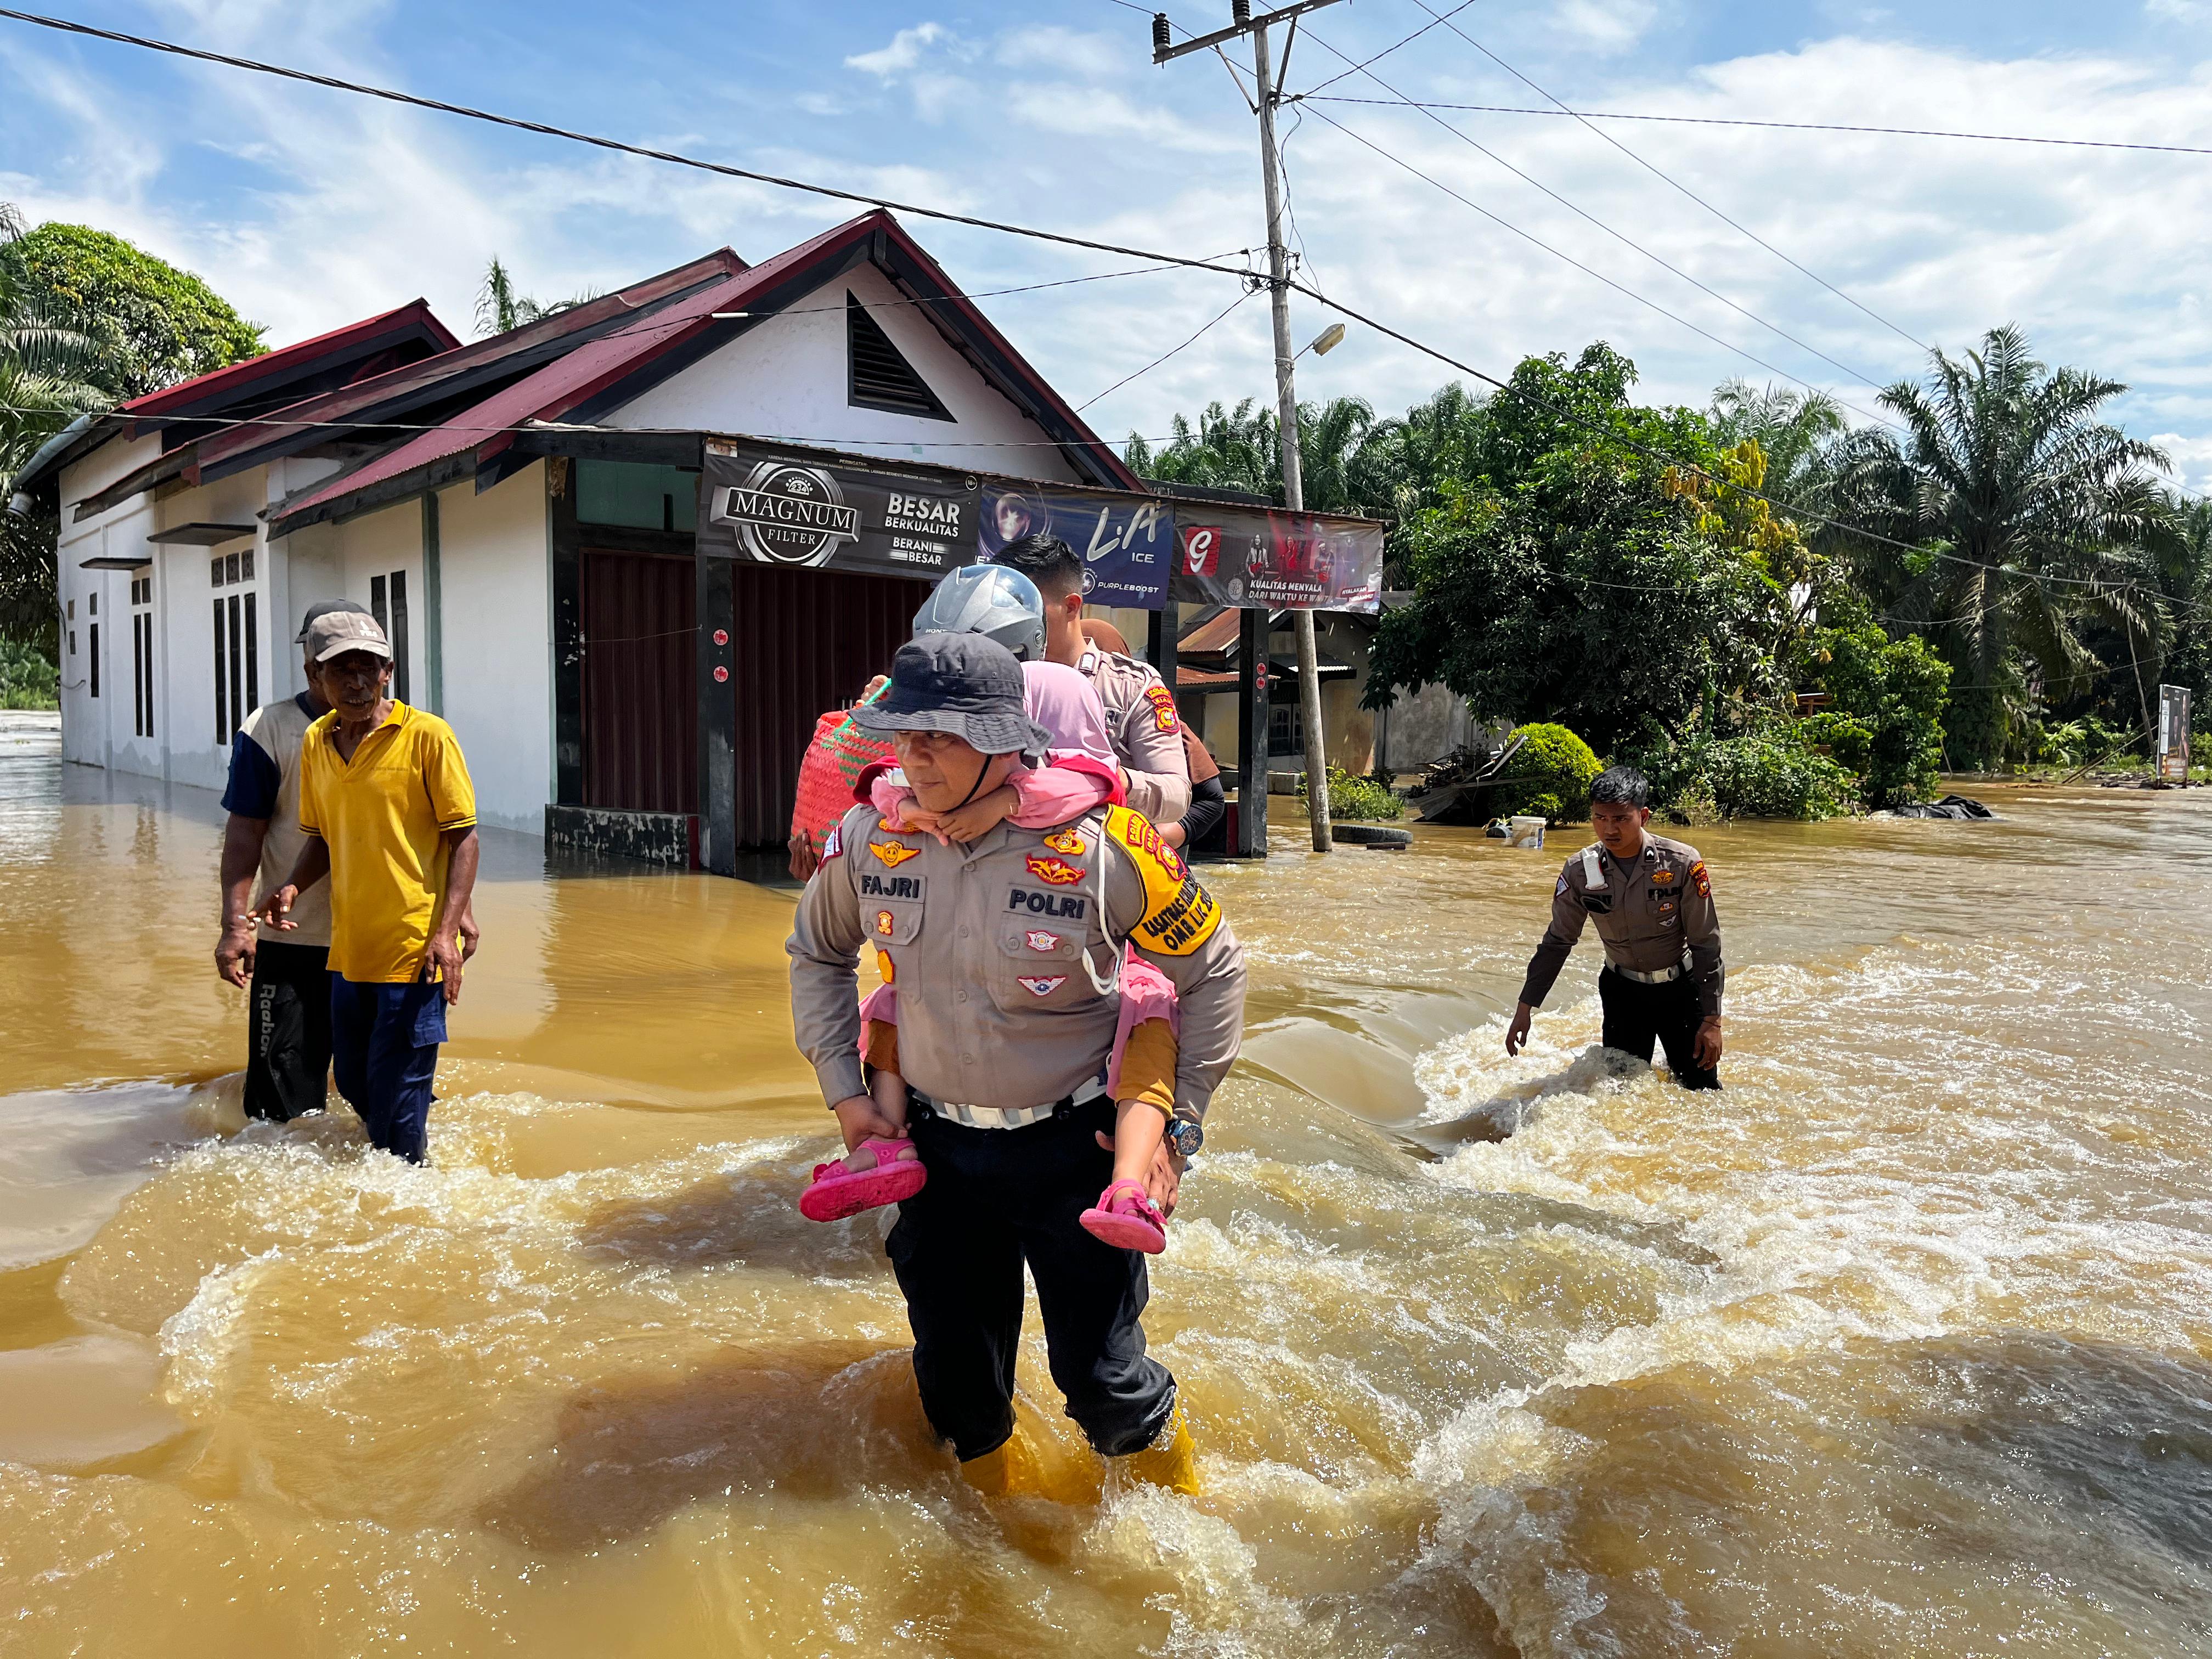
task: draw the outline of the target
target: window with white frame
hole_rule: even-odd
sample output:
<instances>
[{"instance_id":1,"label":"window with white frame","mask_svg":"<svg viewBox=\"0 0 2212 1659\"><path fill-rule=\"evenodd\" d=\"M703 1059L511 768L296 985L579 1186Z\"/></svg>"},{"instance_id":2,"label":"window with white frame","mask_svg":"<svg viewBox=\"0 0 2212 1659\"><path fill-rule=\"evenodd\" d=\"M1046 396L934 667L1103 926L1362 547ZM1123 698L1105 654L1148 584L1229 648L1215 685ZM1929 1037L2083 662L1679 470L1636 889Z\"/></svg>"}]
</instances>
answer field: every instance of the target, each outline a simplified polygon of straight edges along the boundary
<instances>
[{"instance_id":1,"label":"window with white frame","mask_svg":"<svg viewBox=\"0 0 2212 1659\"><path fill-rule=\"evenodd\" d=\"M153 577L149 568L143 575L134 575L130 585L131 614L134 706L134 734L149 739L154 736L154 619L152 612Z\"/></svg>"},{"instance_id":2,"label":"window with white frame","mask_svg":"<svg viewBox=\"0 0 2212 1659\"><path fill-rule=\"evenodd\" d=\"M255 579L255 552L249 547L240 551L210 557L213 626L213 665L216 744L228 745L246 716L258 703L257 596L251 586Z\"/></svg>"}]
</instances>

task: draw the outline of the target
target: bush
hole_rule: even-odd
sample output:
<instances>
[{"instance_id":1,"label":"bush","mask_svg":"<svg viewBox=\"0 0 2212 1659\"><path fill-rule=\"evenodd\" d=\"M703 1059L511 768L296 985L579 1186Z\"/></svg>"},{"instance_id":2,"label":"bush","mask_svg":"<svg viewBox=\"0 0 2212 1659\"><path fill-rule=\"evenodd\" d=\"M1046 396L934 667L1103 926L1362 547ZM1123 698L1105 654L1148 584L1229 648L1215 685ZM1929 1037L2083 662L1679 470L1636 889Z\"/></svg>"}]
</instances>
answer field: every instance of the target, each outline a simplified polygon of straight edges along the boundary
<instances>
[{"instance_id":1,"label":"bush","mask_svg":"<svg viewBox=\"0 0 2212 1659\"><path fill-rule=\"evenodd\" d=\"M49 710L58 708L58 673L56 665L34 647L21 641L0 639L0 708Z\"/></svg>"},{"instance_id":2,"label":"bush","mask_svg":"<svg viewBox=\"0 0 2212 1659\"><path fill-rule=\"evenodd\" d=\"M1402 815L1405 802L1386 785L1376 780L1350 775L1333 764L1328 769L1328 792L1331 818L1346 821L1396 819Z\"/></svg>"},{"instance_id":3,"label":"bush","mask_svg":"<svg viewBox=\"0 0 2212 1659\"><path fill-rule=\"evenodd\" d=\"M1589 817L1590 787L1603 767L1587 743L1566 727L1554 724L1536 724L1518 727L1513 735L1526 740L1503 772L1485 807L1495 816L1542 815L1550 823L1582 822Z\"/></svg>"},{"instance_id":4,"label":"bush","mask_svg":"<svg viewBox=\"0 0 2212 1659\"><path fill-rule=\"evenodd\" d=\"M1892 640L1879 625L1869 621L1857 627L1822 629L1814 641L1823 664L1820 680L1833 698L1832 714L1814 718L1832 723L1807 734L1812 742L1827 744L1837 760L1860 776L1859 796L1869 807L1881 808L1932 797L1938 781L1951 670L1917 636ZM1838 719L1855 724L1860 731L1845 732Z\"/></svg>"},{"instance_id":5,"label":"bush","mask_svg":"<svg viewBox=\"0 0 2212 1659\"><path fill-rule=\"evenodd\" d=\"M1823 819L1850 811L1858 796L1857 779L1833 760L1814 753L1796 724L1770 732L1749 733L1713 743L1705 752L1704 769L1717 808L1726 817L1792 819Z\"/></svg>"}]
</instances>

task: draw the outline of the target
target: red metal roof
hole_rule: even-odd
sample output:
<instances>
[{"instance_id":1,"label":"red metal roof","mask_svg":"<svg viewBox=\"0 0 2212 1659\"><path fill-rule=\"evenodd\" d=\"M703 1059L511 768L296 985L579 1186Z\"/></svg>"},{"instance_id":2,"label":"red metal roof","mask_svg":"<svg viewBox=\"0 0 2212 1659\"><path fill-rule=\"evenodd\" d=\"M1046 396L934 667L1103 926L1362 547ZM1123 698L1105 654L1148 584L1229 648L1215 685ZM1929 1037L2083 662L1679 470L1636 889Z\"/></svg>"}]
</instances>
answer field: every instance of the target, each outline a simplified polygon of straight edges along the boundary
<instances>
[{"instance_id":1,"label":"red metal roof","mask_svg":"<svg viewBox=\"0 0 2212 1659\"><path fill-rule=\"evenodd\" d=\"M278 349L270 351L118 404L117 413L141 421L232 397L247 395L255 385L319 358L333 356L411 322L424 328L439 343L441 351L450 350L461 343L429 310L427 300L419 297L408 304Z\"/></svg>"},{"instance_id":2,"label":"red metal roof","mask_svg":"<svg viewBox=\"0 0 2212 1659\"><path fill-rule=\"evenodd\" d=\"M481 465L512 447L519 428L533 421L557 421L665 357L719 331L736 334L738 325L714 320L713 313L744 310L750 301L805 279L810 267L837 258L874 236L883 235L953 297L946 304L921 307L951 339L1004 360L1005 369L986 369L997 379L1010 371L1091 456L1094 463L1129 489L1143 488L1111 451L1024 361L886 211L874 210L664 307L622 328L583 342L557 359L448 420L284 504L272 529L281 535L306 514L321 515L356 494L471 450Z\"/></svg>"},{"instance_id":3,"label":"red metal roof","mask_svg":"<svg viewBox=\"0 0 2212 1659\"><path fill-rule=\"evenodd\" d=\"M503 333L464 344L438 356L401 367L283 408L263 421L210 435L200 441L191 481L199 482L203 474L219 477L234 458L298 436L310 423L340 423L364 410L406 403L417 393L434 397L441 383L503 359L522 355L566 335L588 331L623 312L653 303L721 273L731 276L747 270L744 261L726 247L616 292L592 299Z\"/></svg>"}]
</instances>

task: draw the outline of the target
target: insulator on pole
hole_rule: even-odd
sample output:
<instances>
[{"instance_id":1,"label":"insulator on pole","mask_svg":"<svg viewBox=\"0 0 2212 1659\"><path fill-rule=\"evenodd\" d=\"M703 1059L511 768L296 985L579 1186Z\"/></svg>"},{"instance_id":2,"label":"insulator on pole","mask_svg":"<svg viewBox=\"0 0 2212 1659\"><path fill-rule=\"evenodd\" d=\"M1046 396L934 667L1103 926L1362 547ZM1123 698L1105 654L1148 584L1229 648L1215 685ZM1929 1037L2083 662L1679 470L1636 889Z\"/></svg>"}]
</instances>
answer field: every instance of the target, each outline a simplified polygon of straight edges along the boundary
<instances>
[{"instance_id":1,"label":"insulator on pole","mask_svg":"<svg viewBox=\"0 0 2212 1659\"><path fill-rule=\"evenodd\" d=\"M1170 25L1167 14L1162 12L1154 14L1152 20L1152 41L1156 57L1169 51L1171 46Z\"/></svg>"},{"instance_id":2,"label":"insulator on pole","mask_svg":"<svg viewBox=\"0 0 2212 1659\"><path fill-rule=\"evenodd\" d=\"M1232 21L1234 26L1240 29L1249 27L1251 21L1251 9L1250 0L1231 0Z\"/></svg>"}]
</instances>

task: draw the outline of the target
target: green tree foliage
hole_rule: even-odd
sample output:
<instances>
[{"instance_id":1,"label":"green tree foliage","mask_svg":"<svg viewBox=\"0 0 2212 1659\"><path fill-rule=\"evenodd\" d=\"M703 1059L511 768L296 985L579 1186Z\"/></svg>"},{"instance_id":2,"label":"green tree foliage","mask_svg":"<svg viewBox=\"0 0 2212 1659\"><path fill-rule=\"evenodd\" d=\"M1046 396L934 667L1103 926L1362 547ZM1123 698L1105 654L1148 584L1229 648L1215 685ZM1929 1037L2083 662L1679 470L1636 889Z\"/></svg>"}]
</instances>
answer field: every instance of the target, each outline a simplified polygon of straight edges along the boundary
<instances>
[{"instance_id":1,"label":"green tree foliage","mask_svg":"<svg viewBox=\"0 0 2212 1659\"><path fill-rule=\"evenodd\" d=\"M1814 742L1828 742L1836 758L1860 775L1863 804L1877 810L1931 797L1936 791L1944 738L1943 722L1952 670L1918 637L1893 640L1870 619L1855 625L1823 628L1814 636L1821 682L1832 698L1828 720L1848 723L1855 732L1837 725L1823 736L1817 719L1808 723Z\"/></svg>"},{"instance_id":2,"label":"green tree foliage","mask_svg":"<svg viewBox=\"0 0 2212 1659\"><path fill-rule=\"evenodd\" d=\"M1477 718L1560 720L1605 752L1652 744L1729 705L1772 700L1784 687L1771 644L1787 601L1752 538L1731 537L1726 520L1740 503L1699 501L1685 477L1729 476L1705 418L1691 410L1640 408L1629 401L1634 365L1601 343L1570 366L1561 355L1523 361L1507 393L1491 399L1462 477L1443 481L1443 502L1400 527L1398 556L1414 592L1412 605L1382 617L1370 659L1368 704L1385 707L1397 690L1439 682L1468 700Z\"/></svg>"},{"instance_id":3,"label":"green tree foliage","mask_svg":"<svg viewBox=\"0 0 2212 1659\"><path fill-rule=\"evenodd\" d=\"M96 384L115 401L124 401L261 353L262 329L245 320L201 279L136 247L119 237L86 227L48 222L21 236L14 251L22 282L44 310L99 339L103 346Z\"/></svg>"},{"instance_id":4,"label":"green tree foliage","mask_svg":"<svg viewBox=\"0 0 2212 1659\"><path fill-rule=\"evenodd\" d=\"M50 709L58 706L58 673L56 665L49 655L24 641L0 637L0 709Z\"/></svg>"},{"instance_id":5,"label":"green tree foliage","mask_svg":"<svg viewBox=\"0 0 2212 1659\"><path fill-rule=\"evenodd\" d=\"M1352 775L1333 764L1328 769L1329 810L1334 819L1345 822L1391 820L1401 817L1405 802L1386 783L1370 778Z\"/></svg>"},{"instance_id":6,"label":"green tree foliage","mask_svg":"<svg viewBox=\"0 0 2212 1659\"><path fill-rule=\"evenodd\" d=\"M1501 817L1540 814L1552 823L1580 822L1589 817L1590 789L1603 766L1588 744L1563 725L1543 723L1521 727L1513 735L1522 744L1502 773L1500 784L1490 793L1485 810Z\"/></svg>"},{"instance_id":7,"label":"green tree foliage","mask_svg":"<svg viewBox=\"0 0 2212 1659\"><path fill-rule=\"evenodd\" d=\"M1133 434L1124 452L1127 462L1139 476L1160 482L1242 491L1279 502L1284 495L1274 409L1248 397L1231 410L1217 400L1204 410L1194 425L1181 414L1172 417L1170 442L1156 450ZM1391 498L1389 450L1399 422L1377 423L1371 405L1357 398L1340 398L1322 404L1301 404L1299 425L1303 495L1308 511L1364 514L1389 507Z\"/></svg>"}]
</instances>

